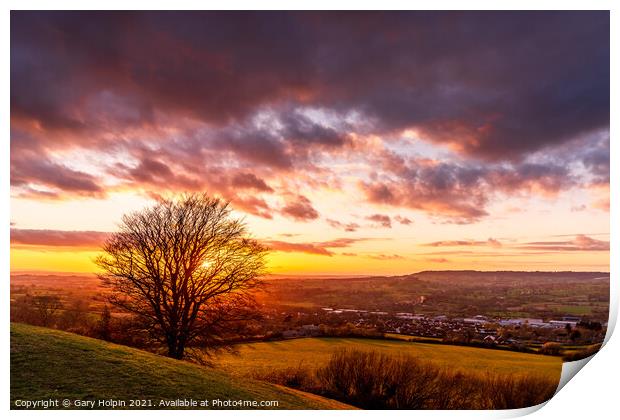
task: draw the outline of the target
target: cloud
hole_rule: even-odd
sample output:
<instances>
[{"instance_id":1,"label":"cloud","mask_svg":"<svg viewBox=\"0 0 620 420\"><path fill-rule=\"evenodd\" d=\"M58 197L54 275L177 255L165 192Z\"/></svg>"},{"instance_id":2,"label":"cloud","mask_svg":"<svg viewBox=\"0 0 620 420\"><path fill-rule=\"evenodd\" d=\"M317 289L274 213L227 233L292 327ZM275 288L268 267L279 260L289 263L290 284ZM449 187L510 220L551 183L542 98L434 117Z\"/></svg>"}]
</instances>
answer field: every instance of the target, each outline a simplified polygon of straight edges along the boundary
<instances>
[{"instance_id":1,"label":"cloud","mask_svg":"<svg viewBox=\"0 0 620 420\"><path fill-rule=\"evenodd\" d=\"M359 224L352 222L348 223L344 223L339 221L327 218L326 221L331 227L344 230L346 232L355 232L360 226Z\"/></svg>"},{"instance_id":2,"label":"cloud","mask_svg":"<svg viewBox=\"0 0 620 420\"><path fill-rule=\"evenodd\" d=\"M265 181L259 178L255 175L251 173L244 173L238 173L234 175L231 181L231 185L235 188L243 188L252 189L265 192L271 192L274 190L267 185Z\"/></svg>"},{"instance_id":3,"label":"cloud","mask_svg":"<svg viewBox=\"0 0 620 420\"><path fill-rule=\"evenodd\" d=\"M11 245L26 246L59 247L88 248L88 249L101 247L106 239L110 234L109 232L89 231L70 231L37 229L27 229L11 228L10 235Z\"/></svg>"},{"instance_id":4,"label":"cloud","mask_svg":"<svg viewBox=\"0 0 620 420\"><path fill-rule=\"evenodd\" d=\"M424 244L421 246L436 247L459 247L480 246L502 247L501 242L493 238L489 238L485 241L469 240L450 240L438 241Z\"/></svg>"},{"instance_id":5,"label":"cloud","mask_svg":"<svg viewBox=\"0 0 620 420\"><path fill-rule=\"evenodd\" d=\"M610 247L609 241L598 240L583 234L575 235L573 239L558 241L542 241L519 243L516 242L505 244L494 238L490 238L485 241L473 240L449 240L433 242L421 245L423 246L432 247L466 248L475 247L489 247L497 249L501 248L505 250L514 250L513 254L505 253L500 254L504 256L516 256L525 255L531 251L536 253L557 252L590 251L609 251ZM489 253L482 253L463 250L457 250L453 251L441 251L440 254L467 254L473 256L489 256L494 257L501 256L497 252Z\"/></svg>"},{"instance_id":6,"label":"cloud","mask_svg":"<svg viewBox=\"0 0 620 420\"><path fill-rule=\"evenodd\" d=\"M81 129L112 124L138 125L153 118L157 112L186 115L216 124L242 119L258 107L275 103L305 103L337 109L361 109L384 131L414 127L439 143L456 144L465 152L503 159L507 149L518 155L608 124L609 90L609 13L592 11L518 12L397 12L372 13L268 12L23 12L11 13L11 96L12 114L23 119L35 119L45 128ZM318 134L293 116L285 122L296 129L290 131L301 142L342 143L342 137L329 131ZM253 30L231 36L230 30L241 22Z\"/></svg>"},{"instance_id":7,"label":"cloud","mask_svg":"<svg viewBox=\"0 0 620 420\"><path fill-rule=\"evenodd\" d=\"M609 12L386 12L382 13L254 12L19 12L11 14L11 102L13 115L36 120L45 128L81 129L113 123L138 124L160 112L185 115L218 124L241 119L257 108L269 103L304 102L336 109L361 109L376 122L377 130L390 131L414 127L434 141L451 145L465 152L504 160L508 149L516 156L548 144L558 144L580 134L609 124ZM341 137L328 131L318 134L293 117L286 123L296 128L290 132L301 142L342 143ZM231 36L231 30L241 23L253 30ZM80 102L93 105L79 108Z\"/></svg>"},{"instance_id":8,"label":"cloud","mask_svg":"<svg viewBox=\"0 0 620 420\"><path fill-rule=\"evenodd\" d=\"M11 147L11 186L23 189L24 195L45 198L57 198L62 194L74 196L84 196L101 198L105 196L105 189L96 177L85 172L73 169L61 163L55 162L47 157L36 142L26 141L24 149L17 149L12 140ZM14 134L15 141L20 138L19 134Z\"/></svg>"},{"instance_id":9,"label":"cloud","mask_svg":"<svg viewBox=\"0 0 620 420\"><path fill-rule=\"evenodd\" d=\"M402 225L409 225L413 223L414 222L410 219L409 218L398 215L393 218Z\"/></svg>"},{"instance_id":10,"label":"cloud","mask_svg":"<svg viewBox=\"0 0 620 420\"><path fill-rule=\"evenodd\" d=\"M401 260L406 258L402 256L397 254L371 254L373 255L368 255L368 258L372 259L385 261L386 260Z\"/></svg>"},{"instance_id":11,"label":"cloud","mask_svg":"<svg viewBox=\"0 0 620 420\"><path fill-rule=\"evenodd\" d=\"M280 233L279 236L286 237L294 237L301 236L301 234L295 233Z\"/></svg>"},{"instance_id":12,"label":"cloud","mask_svg":"<svg viewBox=\"0 0 620 420\"><path fill-rule=\"evenodd\" d=\"M313 208L312 204L308 198L302 195L297 195L291 199L281 210L281 214L294 219L298 221L309 221L319 218L319 213Z\"/></svg>"},{"instance_id":13,"label":"cloud","mask_svg":"<svg viewBox=\"0 0 620 420\"><path fill-rule=\"evenodd\" d=\"M274 210L268 205L266 201L260 198L253 196L244 196L237 194L233 194L230 199L232 206L237 210L244 211L251 214L268 219L272 219Z\"/></svg>"},{"instance_id":14,"label":"cloud","mask_svg":"<svg viewBox=\"0 0 620 420\"><path fill-rule=\"evenodd\" d=\"M264 244L274 251L289 252L297 252L318 255L331 256L336 254L329 249L338 248L346 248L351 246L358 242L368 240L367 238L339 238L330 241L307 243L295 243L283 241L275 241L271 240L263 241ZM352 255L350 254L342 254L345 255Z\"/></svg>"},{"instance_id":15,"label":"cloud","mask_svg":"<svg viewBox=\"0 0 620 420\"><path fill-rule=\"evenodd\" d=\"M378 214L372 214L374 215L367 216L366 219L367 220L374 222L379 226L387 228L391 228L392 226L391 219L388 215Z\"/></svg>"},{"instance_id":16,"label":"cloud","mask_svg":"<svg viewBox=\"0 0 620 420\"><path fill-rule=\"evenodd\" d=\"M322 246L317 244L307 243L293 243L282 241L265 241L264 243L271 249L275 251L288 252L297 252L318 255L331 256L335 254Z\"/></svg>"},{"instance_id":17,"label":"cloud","mask_svg":"<svg viewBox=\"0 0 620 420\"><path fill-rule=\"evenodd\" d=\"M567 241L552 241L530 242L518 247L520 248L529 250L561 252L566 251L610 251L610 245L609 241L598 240L582 234L579 234L574 239Z\"/></svg>"},{"instance_id":18,"label":"cloud","mask_svg":"<svg viewBox=\"0 0 620 420\"><path fill-rule=\"evenodd\" d=\"M11 180L14 195L46 198L105 197L110 190L136 190L148 195L173 191L207 191L235 201L242 210L268 219L278 212L299 221L316 220L319 216L307 197L321 185L337 190L341 181L354 173L366 202L424 212L443 222L473 223L488 215L490 204L502 194L551 197L576 186L609 184L609 11L465 12L135 12L46 12L18 11L11 13ZM386 153L407 132L415 143L432 148L433 159L422 159L414 153ZM74 165L66 156L85 155L83 165ZM306 195L294 199L287 196L303 187ZM280 211L267 203L288 200ZM607 133L607 139L592 140L592 133ZM609 207L604 196L593 207ZM345 232L356 229L351 223L343 225Z\"/></svg>"},{"instance_id":19,"label":"cloud","mask_svg":"<svg viewBox=\"0 0 620 420\"><path fill-rule=\"evenodd\" d=\"M373 182L360 181L358 185L370 203L409 208L423 211L450 223L473 223L488 215L486 208L488 203L498 194L522 194L527 196L535 194L551 197L563 190L578 185L578 180L570 174L566 167L555 164L524 163L516 164L483 165L470 163L428 161L423 159L402 160L395 166L393 160L383 156L379 161L383 173Z\"/></svg>"},{"instance_id":20,"label":"cloud","mask_svg":"<svg viewBox=\"0 0 620 420\"><path fill-rule=\"evenodd\" d=\"M445 258L427 258L426 261L434 263L447 263L451 261Z\"/></svg>"},{"instance_id":21,"label":"cloud","mask_svg":"<svg viewBox=\"0 0 620 420\"><path fill-rule=\"evenodd\" d=\"M343 248L348 247L358 242L365 241L369 240L369 238L339 238L330 241L320 242L319 244L324 247L329 248Z\"/></svg>"}]
</instances>

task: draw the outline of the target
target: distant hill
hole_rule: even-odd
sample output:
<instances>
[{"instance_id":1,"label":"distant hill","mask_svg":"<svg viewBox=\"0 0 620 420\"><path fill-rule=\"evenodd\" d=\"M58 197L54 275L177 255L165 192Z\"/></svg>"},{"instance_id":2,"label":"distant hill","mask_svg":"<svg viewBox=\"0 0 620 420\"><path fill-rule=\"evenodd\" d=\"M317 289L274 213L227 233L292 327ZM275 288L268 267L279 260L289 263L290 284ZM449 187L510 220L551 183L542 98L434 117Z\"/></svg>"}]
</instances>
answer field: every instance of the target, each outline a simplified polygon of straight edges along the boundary
<instances>
[{"instance_id":1,"label":"distant hill","mask_svg":"<svg viewBox=\"0 0 620 420\"><path fill-rule=\"evenodd\" d=\"M95 401L104 399L125 400L128 404L131 399L150 400L155 408L167 408L159 405L161 400L172 401L192 398L196 400L244 400L265 401L278 400L278 409L348 409L353 407L331 400L287 388L252 380L236 378L215 369L198 366L189 362L179 361L138 350L64 332L20 324L11 324L11 407L16 409L15 400L35 400L62 399Z\"/></svg>"},{"instance_id":2,"label":"distant hill","mask_svg":"<svg viewBox=\"0 0 620 420\"><path fill-rule=\"evenodd\" d=\"M547 277L551 276L564 277L568 276L578 278L588 278L592 276L602 276L606 275L609 276L610 272L597 272L575 271L516 271L512 270L494 271L464 270L427 270L411 274L413 276L435 274L455 275L462 274L470 275L473 274L483 276L506 275L537 276L543 276Z\"/></svg>"}]
</instances>

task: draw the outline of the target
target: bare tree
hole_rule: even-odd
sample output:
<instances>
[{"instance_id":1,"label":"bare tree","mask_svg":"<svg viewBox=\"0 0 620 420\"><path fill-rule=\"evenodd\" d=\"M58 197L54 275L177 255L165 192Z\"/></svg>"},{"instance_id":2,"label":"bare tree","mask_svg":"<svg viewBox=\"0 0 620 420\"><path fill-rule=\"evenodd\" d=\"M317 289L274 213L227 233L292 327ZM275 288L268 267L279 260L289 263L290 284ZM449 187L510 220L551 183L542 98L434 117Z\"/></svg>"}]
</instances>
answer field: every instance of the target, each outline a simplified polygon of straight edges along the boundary
<instances>
[{"instance_id":1,"label":"bare tree","mask_svg":"<svg viewBox=\"0 0 620 420\"><path fill-rule=\"evenodd\" d=\"M40 324L46 327L50 326L56 313L63 307L62 303L59 297L54 295L38 295L33 297L32 303L37 312Z\"/></svg>"},{"instance_id":2,"label":"bare tree","mask_svg":"<svg viewBox=\"0 0 620 420\"><path fill-rule=\"evenodd\" d=\"M124 216L119 230L108 239L103 248L104 253L95 260L104 273L99 276L111 290L110 303L136 315L148 324L148 329L154 337L167 346L169 357L182 359L187 347L193 345L210 345L219 339L228 321L247 318L254 301L252 293L262 284L261 277L264 273L267 248L256 241L248 238L245 223L232 217L229 204L202 194L190 194L176 200L165 200L147 209Z\"/></svg>"}]
</instances>

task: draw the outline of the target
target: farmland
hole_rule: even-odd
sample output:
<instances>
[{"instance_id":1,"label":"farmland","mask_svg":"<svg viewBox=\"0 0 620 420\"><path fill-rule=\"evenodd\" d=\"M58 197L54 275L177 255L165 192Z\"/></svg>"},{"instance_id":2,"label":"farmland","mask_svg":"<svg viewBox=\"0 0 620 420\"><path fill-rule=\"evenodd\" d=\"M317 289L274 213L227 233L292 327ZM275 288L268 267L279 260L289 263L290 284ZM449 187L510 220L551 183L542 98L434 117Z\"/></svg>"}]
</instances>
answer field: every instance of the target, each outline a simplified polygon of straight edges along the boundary
<instances>
[{"instance_id":1,"label":"farmland","mask_svg":"<svg viewBox=\"0 0 620 420\"><path fill-rule=\"evenodd\" d=\"M415 343L387 340L343 338L304 338L290 340L244 344L235 347L236 354L221 354L216 357L215 366L235 375L246 377L253 374L259 375L269 371L301 366L312 368L325 364L333 353L341 349L348 348L365 351L374 351L394 356L408 355L432 362L448 369L505 374L539 374L559 381L562 364L562 358L507 351L437 344Z\"/></svg>"},{"instance_id":2,"label":"farmland","mask_svg":"<svg viewBox=\"0 0 620 420\"><path fill-rule=\"evenodd\" d=\"M445 315L452 317L482 315L507 318L516 317L549 318L568 315L585 316L606 323L609 306L609 274L594 272L494 272L468 271L427 271L404 276L349 278L273 278L262 298L266 304L292 310L327 307L404 312L413 312L430 316Z\"/></svg>"},{"instance_id":3,"label":"farmland","mask_svg":"<svg viewBox=\"0 0 620 420\"><path fill-rule=\"evenodd\" d=\"M405 276L342 278L284 278L273 276L267 278L265 287L258 295L262 321L248 324L246 337L230 336L231 340L250 341L309 336L331 336L376 337L393 334L405 334L411 339L420 338L458 344L489 344L498 347L538 351L545 342L559 342L567 351L569 346L587 346L602 342L605 333L609 303L609 277L608 273L566 272L506 272L445 271L441 272L422 272ZM106 290L94 275L33 274L15 273L11 277L11 317L13 321L57 328L99 338L110 339L109 335L96 333L97 326L104 315ZM143 348L144 338L134 334L124 337L125 326L117 325L118 332L112 341ZM570 315L584 322L573 331L562 328L553 328L550 322ZM127 315L109 306L112 316L119 321ZM521 329L521 318L529 318L533 324ZM476 324L466 323L462 319L477 317Z\"/></svg>"},{"instance_id":4,"label":"farmland","mask_svg":"<svg viewBox=\"0 0 620 420\"><path fill-rule=\"evenodd\" d=\"M260 299L265 307L286 310L314 311L324 306L400 312L413 312L430 316L441 315L452 317L482 315L493 317L517 317L550 318L568 315L583 316L602 322L607 322L609 306L609 273L565 272L526 272L428 271L405 276L342 278L285 278L274 276L269 278ZM11 297L14 299L27 293L36 294L53 294L67 300L85 300L95 312L103 306L105 290L94 275L33 274L15 273L11 275Z\"/></svg>"}]
</instances>

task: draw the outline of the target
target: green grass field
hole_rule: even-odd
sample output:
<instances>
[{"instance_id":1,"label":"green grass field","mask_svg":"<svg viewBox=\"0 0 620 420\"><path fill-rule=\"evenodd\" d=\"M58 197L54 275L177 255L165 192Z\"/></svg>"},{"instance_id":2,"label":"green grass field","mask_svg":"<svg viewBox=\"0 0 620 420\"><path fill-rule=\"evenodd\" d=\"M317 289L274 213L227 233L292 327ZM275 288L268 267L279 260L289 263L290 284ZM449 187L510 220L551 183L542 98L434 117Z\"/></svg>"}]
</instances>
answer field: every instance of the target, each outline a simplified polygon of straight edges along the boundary
<instances>
[{"instance_id":1,"label":"green grass field","mask_svg":"<svg viewBox=\"0 0 620 420\"><path fill-rule=\"evenodd\" d=\"M116 399L128 401L132 399L149 399L157 408L161 400L174 400L178 398L192 398L196 400L234 400L279 401L279 409L328 409L353 408L345 404L287 388L256 381L237 378L221 371L167 358L142 351L60 331L18 324L11 324L11 407L15 408L15 400L61 399L83 400Z\"/></svg>"},{"instance_id":2,"label":"green grass field","mask_svg":"<svg viewBox=\"0 0 620 420\"><path fill-rule=\"evenodd\" d=\"M341 348L354 348L367 351L377 351L393 355L407 354L452 369L500 373L500 374L527 373L543 375L559 381L562 365L562 358L533 354L451 345L401 342L394 340L383 340L348 338L302 338L291 340L245 344L236 347L237 354L221 354L216 357L215 366L220 368L237 376L244 376L302 365L310 368L320 366L326 363L334 351Z\"/></svg>"}]
</instances>

